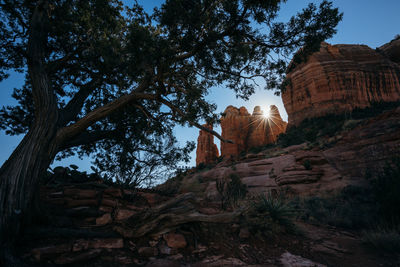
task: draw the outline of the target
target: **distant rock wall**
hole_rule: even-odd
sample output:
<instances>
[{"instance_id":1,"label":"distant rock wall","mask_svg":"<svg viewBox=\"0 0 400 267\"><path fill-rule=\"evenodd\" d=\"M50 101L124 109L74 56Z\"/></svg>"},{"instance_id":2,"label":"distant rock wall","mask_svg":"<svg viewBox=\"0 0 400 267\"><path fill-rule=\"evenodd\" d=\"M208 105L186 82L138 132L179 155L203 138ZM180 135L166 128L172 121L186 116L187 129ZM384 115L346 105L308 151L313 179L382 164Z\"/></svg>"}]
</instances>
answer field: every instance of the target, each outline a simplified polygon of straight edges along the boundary
<instances>
[{"instance_id":1,"label":"distant rock wall","mask_svg":"<svg viewBox=\"0 0 400 267\"><path fill-rule=\"evenodd\" d=\"M400 65L396 63L400 61L400 40L396 40L376 50L372 49L365 45L332 45L322 42L320 51L311 55L305 63L301 63L287 74L289 84L282 94L283 103L288 114L288 125L297 125L306 118L311 118L333 113L337 114L347 112L357 108L364 108L370 106L374 102L390 102L400 100Z\"/></svg>"},{"instance_id":2,"label":"distant rock wall","mask_svg":"<svg viewBox=\"0 0 400 267\"><path fill-rule=\"evenodd\" d=\"M219 155L219 152L217 147L214 143L214 136L211 134L203 130L200 130L199 135L197 140L196 161L196 165L200 165L198 164L203 163L207 164L210 163L215 162L215 161ZM202 126L204 126L212 130L213 129L212 125L208 125L206 124Z\"/></svg>"},{"instance_id":3,"label":"distant rock wall","mask_svg":"<svg viewBox=\"0 0 400 267\"><path fill-rule=\"evenodd\" d=\"M273 143L277 140L278 135L285 132L287 123L281 119L278 108L274 105L271 104L268 119L258 105L254 109L253 114L250 114L245 107L237 108L233 106L228 106L224 112L224 114L221 119L221 125L222 131L221 136L225 139L230 140L234 143L221 143L221 156L227 157L238 156L241 152L246 151L251 148L268 144ZM213 163L218 156L218 150L213 141L214 137L210 134L202 130L200 130L199 136L197 141L196 162L196 166L203 162L204 164ZM208 127L212 130L212 126L203 125Z\"/></svg>"},{"instance_id":4,"label":"distant rock wall","mask_svg":"<svg viewBox=\"0 0 400 267\"><path fill-rule=\"evenodd\" d=\"M372 177L376 177L383 169L386 164L392 160L394 156L400 155L400 140L399 136L400 106L370 119L366 119L355 128L328 139L320 140L329 146L313 146L302 144L284 148L276 147L257 154L248 154L245 158L232 162L222 162L208 171L195 173L191 179L196 181L202 180L206 189L201 191L206 193L208 199L219 199L220 195L216 187L216 181L235 173L247 187L250 194L255 195L263 194L272 191L278 192L283 189L296 195L311 196L331 196L349 185L361 187L370 185L366 177L367 173Z\"/></svg>"},{"instance_id":5,"label":"distant rock wall","mask_svg":"<svg viewBox=\"0 0 400 267\"><path fill-rule=\"evenodd\" d=\"M237 108L229 105L225 110L224 115L221 119L222 137L233 141L233 144L229 143L221 143L221 155L227 157L239 155L241 152L246 151L251 148L273 143L277 140L278 135L285 132L287 123L283 121L279 113L278 108L274 105L270 105L269 116L265 117L260 107L256 106L252 114L250 115L245 107Z\"/></svg>"},{"instance_id":6,"label":"distant rock wall","mask_svg":"<svg viewBox=\"0 0 400 267\"><path fill-rule=\"evenodd\" d=\"M400 37L399 39L393 40L390 42L378 48L378 51L382 53L393 62L400 63Z\"/></svg>"}]
</instances>

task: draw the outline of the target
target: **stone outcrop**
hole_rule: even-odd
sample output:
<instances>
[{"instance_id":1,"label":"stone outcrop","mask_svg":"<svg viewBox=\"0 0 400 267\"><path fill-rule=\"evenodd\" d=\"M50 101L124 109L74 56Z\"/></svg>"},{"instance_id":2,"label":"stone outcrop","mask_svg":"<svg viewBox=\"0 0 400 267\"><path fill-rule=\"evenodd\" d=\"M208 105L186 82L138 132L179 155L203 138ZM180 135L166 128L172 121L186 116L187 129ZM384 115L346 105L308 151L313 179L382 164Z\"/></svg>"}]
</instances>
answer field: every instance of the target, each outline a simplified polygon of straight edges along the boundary
<instances>
[{"instance_id":1,"label":"stone outcrop","mask_svg":"<svg viewBox=\"0 0 400 267\"><path fill-rule=\"evenodd\" d=\"M249 194L255 196L265 192L279 193L283 189L286 193L305 196L331 196L346 186L368 184L365 174L368 170L374 177L388 160L400 153L399 125L400 117L400 107L360 122L356 128L344 131L334 137L323 137L319 140L322 146L302 144L285 148L274 147L256 154L249 154L238 162L222 161L211 170L199 172L195 169L187 171L182 180L174 179L172 185L178 189L176 194L159 187L151 190L123 188L119 185L108 186L97 176L76 183L55 174L40 189L41 210L46 211L30 224L26 225L18 245L18 255L27 265L0 265L3 266L99 266L278 266L320 266L319 262L332 266L397 266L398 258L380 257L363 248L361 239L355 233L300 221L295 222L303 232L302 236L285 234L285 238L272 238L267 242L260 242L243 216L244 207L254 201L251 197L241 203L240 208L229 210L223 210L220 203L221 197L216 188L216 180L235 173L247 187ZM182 194L184 183L196 181L197 187L191 186L189 193Z\"/></svg>"},{"instance_id":2,"label":"stone outcrop","mask_svg":"<svg viewBox=\"0 0 400 267\"><path fill-rule=\"evenodd\" d=\"M217 158L219 155L218 149L216 145L215 143L214 145L214 136L211 134L203 130L200 130L198 139L197 140L196 161L196 165L199 165L201 163L207 164L212 163L214 163ZM213 126L205 124L204 126L212 130Z\"/></svg>"},{"instance_id":3,"label":"stone outcrop","mask_svg":"<svg viewBox=\"0 0 400 267\"><path fill-rule=\"evenodd\" d=\"M287 75L289 83L282 95L283 102L287 111L289 125L297 125L306 118L319 117L328 114L336 114L348 112L356 108L364 108L370 106L374 102L391 102L400 100L400 67L398 63L400 59L400 40L396 40L375 50L365 45L331 45L323 42L319 51L311 55L307 61L293 67Z\"/></svg>"},{"instance_id":4,"label":"stone outcrop","mask_svg":"<svg viewBox=\"0 0 400 267\"><path fill-rule=\"evenodd\" d=\"M286 128L286 122L283 121L276 106L270 105L269 117L265 117L260 107L256 106L251 116L245 107L237 108L229 105L225 110L224 115L221 119L222 137L229 140L233 141L233 143L221 143L221 155L225 157L237 156L242 152L248 150L253 147L261 146L275 142L278 135L285 132Z\"/></svg>"},{"instance_id":5,"label":"stone outcrop","mask_svg":"<svg viewBox=\"0 0 400 267\"><path fill-rule=\"evenodd\" d=\"M221 142L221 156L239 155L241 151L246 151L247 147L247 142L248 130L250 123L250 115L245 107L237 108L232 106L228 106L225 110L221 121L222 137L226 139L230 140L234 143Z\"/></svg>"},{"instance_id":6,"label":"stone outcrop","mask_svg":"<svg viewBox=\"0 0 400 267\"><path fill-rule=\"evenodd\" d=\"M392 61L398 63L400 63L400 37L378 48L378 51L382 53Z\"/></svg>"},{"instance_id":7,"label":"stone outcrop","mask_svg":"<svg viewBox=\"0 0 400 267\"><path fill-rule=\"evenodd\" d=\"M290 188L291 192L297 195L328 195L338 191L349 185L364 186L369 182L365 179L367 171L373 178L380 172L388 161L392 160L393 156L400 154L399 124L400 118L400 107L367 120L354 129L331 138L326 138L327 145L325 149L318 147L310 147L306 144L291 146L283 149L278 147L256 154L248 154L245 159L235 162L222 162L211 170L194 175L193 180L204 180L207 195L210 199L217 198L219 194L216 189L216 181L232 174L239 176L242 182L247 185L249 192L255 195L273 190L278 191L282 188Z\"/></svg>"}]
</instances>

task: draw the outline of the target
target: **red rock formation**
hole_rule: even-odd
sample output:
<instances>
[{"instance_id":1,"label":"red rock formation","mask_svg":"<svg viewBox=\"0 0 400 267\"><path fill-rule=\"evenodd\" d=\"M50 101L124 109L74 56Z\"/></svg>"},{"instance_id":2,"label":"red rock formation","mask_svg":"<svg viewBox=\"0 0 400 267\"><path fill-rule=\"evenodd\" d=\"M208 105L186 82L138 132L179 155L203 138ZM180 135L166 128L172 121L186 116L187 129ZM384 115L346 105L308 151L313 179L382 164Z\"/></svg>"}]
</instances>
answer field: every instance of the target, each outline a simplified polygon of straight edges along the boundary
<instances>
[{"instance_id":1,"label":"red rock formation","mask_svg":"<svg viewBox=\"0 0 400 267\"><path fill-rule=\"evenodd\" d=\"M388 55L393 61L398 55L398 41L394 41L391 45L384 46L382 54L364 45L332 45L322 42L320 50L309 57L307 61L296 66L286 75L290 82L286 89L281 95L288 115L288 121L290 125L298 125L303 119L321 116L332 113L343 113L358 107L363 108L367 107L374 102L388 102L400 100L400 65L392 61L383 54Z\"/></svg>"},{"instance_id":2,"label":"red rock formation","mask_svg":"<svg viewBox=\"0 0 400 267\"><path fill-rule=\"evenodd\" d=\"M225 114L221 119L222 137L226 139L231 140L235 143L231 144L229 143L221 143L221 155L227 157L239 155L242 151L246 151L251 148L268 144L275 142L279 134L285 132L286 128L286 122L283 121L276 106L272 105L270 108L270 115L268 118L264 116L263 112L259 106L255 107L252 115L249 114L244 106L239 109L232 106L227 107L224 113Z\"/></svg>"},{"instance_id":3,"label":"red rock formation","mask_svg":"<svg viewBox=\"0 0 400 267\"><path fill-rule=\"evenodd\" d=\"M399 63L400 63L400 38L393 40L390 42L378 48L378 51L382 52L384 55L394 62Z\"/></svg>"},{"instance_id":4,"label":"red rock formation","mask_svg":"<svg viewBox=\"0 0 400 267\"><path fill-rule=\"evenodd\" d=\"M227 107L221 120L222 138L233 141L232 143L221 142L221 155L225 157L237 156L242 152L254 147L261 146L275 142L279 134L285 132L287 123L283 121L276 106L272 105L271 104L268 118L264 116L263 112L259 106L255 107L252 116L245 107L238 108L231 106ZM213 163L218 156L218 150L213 141L214 137L210 134L201 130L199 134L196 155L196 165L203 163ZM206 126L212 129L212 126Z\"/></svg>"},{"instance_id":5,"label":"red rock formation","mask_svg":"<svg viewBox=\"0 0 400 267\"><path fill-rule=\"evenodd\" d=\"M210 170L202 173L196 173L193 178L203 177L203 181L208 184L205 190L207 199L218 199L220 196L216 188L216 181L232 174L239 176L242 182L247 185L250 194L256 195L274 190L278 191L283 187L290 188L291 192L300 195L330 195L334 192L338 192L348 185L361 186L368 186L369 182L365 177L367 172L373 177L377 176L388 162L396 155L400 154L399 122L400 118L400 106L361 123L354 129L331 138L331 147L323 149L317 146L312 148L304 144L281 148L269 149L267 159L264 154L254 155L243 160L221 164ZM305 164L309 162L309 167Z\"/></svg>"},{"instance_id":6,"label":"red rock formation","mask_svg":"<svg viewBox=\"0 0 400 267\"><path fill-rule=\"evenodd\" d=\"M250 124L250 115L245 107L237 108L232 106L228 106L224 111L224 115L221 120L222 137L229 140L233 141L233 143L229 143L221 142L221 155L227 157L234 155L239 155L241 151L245 151L247 148L246 140L247 140L249 124Z\"/></svg>"},{"instance_id":7,"label":"red rock formation","mask_svg":"<svg viewBox=\"0 0 400 267\"><path fill-rule=\"evenodd\" d=\"M206 131L200 130L199 135L197 142L196 159L196 165L199 165L201 163L207 164L215 162L216 159L219 155L218 149L216 145L214 143L214 136ZM205 124L204 126L210 129L214 128L210 125Z\"/></svg>"}]
</instances>

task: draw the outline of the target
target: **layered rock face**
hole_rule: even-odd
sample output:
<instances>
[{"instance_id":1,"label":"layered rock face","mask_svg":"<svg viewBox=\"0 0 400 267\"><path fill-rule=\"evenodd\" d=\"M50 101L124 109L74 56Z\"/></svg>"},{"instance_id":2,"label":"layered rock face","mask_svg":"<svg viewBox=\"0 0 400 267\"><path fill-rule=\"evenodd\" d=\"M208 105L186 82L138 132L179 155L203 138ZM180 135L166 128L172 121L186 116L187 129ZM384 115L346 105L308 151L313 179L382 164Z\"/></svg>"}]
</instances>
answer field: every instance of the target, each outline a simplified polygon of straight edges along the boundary
<instances>
[{"instance_id":1,"label":"layered rock face","mask_svg":"<svg viewBox=\"0 0 400 267\"><path fill-rule=\"evenodd\" d=\"M318 117L328 114L337 114L347 112L357 108L364 108L370 106L374 102L391 102L400 100L400 67L399 63L400 41L396 40L380 48L376 51L364 45L332 45L322 42L320 50L309 57L307 61L296 66L286 75L290 82L283 94L282 98L287 112L289 125L297 125L306 118Z\"/></svg>"},{"instance_id":2,"label":"layered rock face","mask_svg":"<svg viewBox=\"0 0 400 267\"><path fill-rule=\"evenodd\" d=\"M234 163L221 162L214 168L206 172L198 173L193 176L193 180L202 180L205 184L207 197L211 199L218 199L219 194L216 188L216 180L235 174L240 177L241 181L246 184L250 193L256 195L274 190L278 191L283 188L287 188L296 195L328 195L339 191L348 185L361 186L366 186L370 183L365 178L367 171L374 178L380 173L388 161L392 160L394 155L399 155L400 151L399 127L400 115L400 107L368 120L352 130L341 134L330 140L331 144L329 148L323 150L318 146L311 148L304 144L292 146L283 149L278 147L258 154L248 154L246 158Z\"/></svg>"},{"instance_id":3,"label":"layered rock face","mask_svg":"<svg viewBox=\"0 0 400 267\"><path fill-rule=\"evenodd\" d=\"M233 141L233 144L221 142L221 156L239 155L241 151L245 151L247 148L247 142L248 130L250 123L250 115L245 107L237 108L232 106L228 106L224 111L224 115L221 119L222 137L229 140Z\"/></svg>"},{"instance_id":4,"label":"layered rock face","mask_svg":"<svg viewBox=\"0 0 400 267\"><path fill-rule=\"evenodd\" d=\"M286 122L283 121L276 106L270 105L269 118L265 117L260 107L256 106L251 116L245 107L238 108L231 106L227 107L224 113L225 114L221 119L222 137L229 140L233 141L233 144L229 143L221 143L221 155L225 157L238 156L242 151L246 151L251 148L268 144L275 142L279 134L285 132L286 128Z\"/></svg>"},{"instance_id":5,"label":"layered rock face","mask_svg":"<svg viewBox=\"0 0 400 267\"><path fill-rule=\"evenodd\" d=\"M400 37L399 39L393 40L390 42L378 48L378 52L379 51L382 53L392 61L398 63L400 63Z\"/></svg>"},{"instance_id":6,"label":"layered rock face","mask_svg":"<svg viewBox=\"0 0 400 267\"><path fill-rule=\"evenodd\" d=\"M228 157L237 156L242 152L254 147L261 146L268 144L273 143L277 140L278 135L285 132L287 123L282 120L278 108L271 104L268 117L264 116L263 112L259 106L256 106L252 114L249 113L245 107L237 108L233 106L228 106L224 112L224 115L221 119L222 138L233 141L233 143L221 143L221 156ZM200 130L197 142L196 159L196 165L203 164L214 163L219 154L217 147L213 141L215 137L205 131ZM212 126L204 125L210 129L212 129Z\"/></svg>"},{"instance_id":7,"label":"layered rock face","mask_svg":"<svg viewBox=\"0 0 400 267\"><path fill-rule=\"evenodd\" d=\"M199 165L201 163L207 164L215 162L216 159L219 155L218 149L216 145L215 143L214 145L214 136L211 134L203 130L200 130L199 135L197 140L196 161L196 165ZM208 125L206 124L202 126L204 126L212 130L213 129L212 125Z\"/></svg>"}]
</instances>

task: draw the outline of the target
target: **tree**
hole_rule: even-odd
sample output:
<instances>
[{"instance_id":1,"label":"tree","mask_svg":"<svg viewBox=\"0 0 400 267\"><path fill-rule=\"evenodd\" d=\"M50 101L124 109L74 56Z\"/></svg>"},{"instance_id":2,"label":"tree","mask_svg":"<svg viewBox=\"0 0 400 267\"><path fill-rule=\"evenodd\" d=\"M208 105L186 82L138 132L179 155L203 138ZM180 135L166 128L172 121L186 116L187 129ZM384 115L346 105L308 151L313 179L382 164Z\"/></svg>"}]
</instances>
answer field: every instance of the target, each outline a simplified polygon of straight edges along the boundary
<instances>
[{"instance_id":1,"label":"tree","mask_svg":"<svg viewBox=\"0 0 400 267\"><path fill-rule=\"evenodd\" d=\"M0 170L0 240L7 243L17 235L22 222L29 219L34 194L37 190L39 178L56 156L67 156L73 153L99 153L107 163L104 168L110 169L125 161L140 173L140 169L154 159L156 166L168 165L185 158L192 145L182 148L175 148L175 140L171 130L174 125L191 125L210 132L225 142L217 133L201 126L199 120L216 122L215 106L205 101L204 97L210 88L217 85L223 85L233 89L239 97L248 98L253 92L257 76L266 79L269 87L277 87L284 77L288 57L301 46L304 51L312 51L318 48L319 43L333 35L342 15L325 0L317 7L311 4L285 23L276 22L281 0L168 0L150 16L136 3L130 8L125 9L119 0L65 0L53 1L1 0L0 5L0 80L5 79L9 70L26 73L25 85L12 95L18 100L18 106L2 108L0 116L0 126L9 134L25 134L24 138Z\"/></svg>"}]
</instances>

